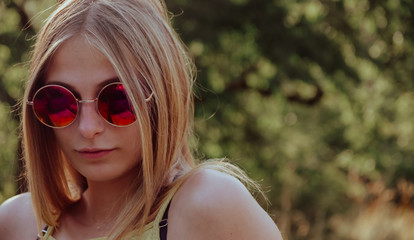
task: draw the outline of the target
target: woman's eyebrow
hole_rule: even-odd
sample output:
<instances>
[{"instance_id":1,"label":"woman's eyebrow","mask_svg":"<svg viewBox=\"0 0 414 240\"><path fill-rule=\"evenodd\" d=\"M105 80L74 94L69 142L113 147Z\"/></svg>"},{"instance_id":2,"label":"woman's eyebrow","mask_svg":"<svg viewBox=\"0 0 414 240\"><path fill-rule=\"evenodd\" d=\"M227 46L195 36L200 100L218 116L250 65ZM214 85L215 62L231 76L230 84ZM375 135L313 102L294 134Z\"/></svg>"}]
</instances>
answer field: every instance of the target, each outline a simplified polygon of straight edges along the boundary
<instances>
[{"instance_id":1,"label":"woman's eyebrow","mask_svg":"<svg viewBox=\"0 0 414 240\"><path fill-rule=\"evenodd\" d=\"M116 82L120 82L120 79L118 77L115 77L111 78L100 83L97 88L98 92L104 87L109 84L112 83Z\"/></svg>"},{"instance_id":2,"label":"woman's eyebrow","mask_svg":"<svg viewBox=\"0 0 414 240\"><path fill-rule=\"evenodd\" d=\"M81 97L78 91L71 85L67 83L56 80L55 80L47 83L46 85L59 85L64 87L71 91L75 96L75 97L80 99ZM120 80L118 77L115 77L108 79L98 84L96 88L96 93L94 94L98 94L101 89L105 86L111 83L116 82L120 82Z\"/></svg>"},{"instance_id":3,"label":"woman's eyebrow","mask_svg":"<svg viewBox=\"0 0 414 240\"><path fill-rule=\"evenodd\" d=\"M46 84L45 85L45 86L52 85L57 85L62 86L66 88L72 92L75 96L76 98L80 98L80 94L76 91L74 87L73 87L69 84L59 81L55 80L57 81L51 81Z\"/></svg>"}]
</instances>

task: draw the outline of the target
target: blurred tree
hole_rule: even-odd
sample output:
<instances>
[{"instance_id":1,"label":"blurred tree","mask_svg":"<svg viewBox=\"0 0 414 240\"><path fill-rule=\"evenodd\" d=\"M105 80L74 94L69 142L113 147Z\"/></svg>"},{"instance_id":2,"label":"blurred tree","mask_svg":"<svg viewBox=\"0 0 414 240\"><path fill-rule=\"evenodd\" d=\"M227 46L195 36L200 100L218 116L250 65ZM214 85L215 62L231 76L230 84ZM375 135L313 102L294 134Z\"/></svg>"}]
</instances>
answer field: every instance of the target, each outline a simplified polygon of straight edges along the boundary
<instances>
[{"instance_id":1,"label":"blurred tree","mask_svg":"<svg viewBox=\"0 0 414 240\"><path fill-rule=\"evenodd\" d=\"M368 194L364 183L382 180L392 187L401 178L413 181L414 164L413 159L414 142L413 135L413 66L413 6L411 1L379 1L357 0L329 1L310 0L298 1L284 0L274 1L260 0L190 1L168 1L172 13L178 15L175 19L175 25L194 56L198 67L199 97L196 109L197 121L196 125L202 152L208 157L228 156L239 161L241 165L256 177L265 179L264 185L272 185L271 195L272 209L284 233L291 239L323 239L336 231L330 221L338 214L344 213L355 207L349 200L362 201Z\"/></svg>"},{"instance_id":2,"label":"blurred tree","mask_svg":"<svg viewBox=\"0 0 414 240\"><path fill-rule=\"evenodd\" d=\"M414 46L413 21L414 5L408 0L379 1L365 0L182 0L169 0L167 4L172 14L175 27L193 55L198 68L196 114L196 128L201 153L210 158L227 156L245 169L256 179L263 179L263 185L272 187L269 195L272 205L269 210L288 239L382 239L376 235L363 234L362 226L357 233L349 230L354 216L358 216L361 204L375 197L398 203L404 199L404 206L413 199L408 190L397 190L403 181L408 187L414 180L414 123L411 119L414 115ZM27 59L33 35L39 28L48 11L37 14L56 2L49 0L2 0L0 7L0 202L16 192L15 176L11 174L17 169L18 143L17 136L18 114L13 111L22 93L27 66L23 64ZM391 229L381 238L403 239L395 229ZM388 223L387 217L378 213L376 222ZM370 225L385 228L385 224ZM393 214L392 221L398 221Z\"/></svg>"}]
</instances>

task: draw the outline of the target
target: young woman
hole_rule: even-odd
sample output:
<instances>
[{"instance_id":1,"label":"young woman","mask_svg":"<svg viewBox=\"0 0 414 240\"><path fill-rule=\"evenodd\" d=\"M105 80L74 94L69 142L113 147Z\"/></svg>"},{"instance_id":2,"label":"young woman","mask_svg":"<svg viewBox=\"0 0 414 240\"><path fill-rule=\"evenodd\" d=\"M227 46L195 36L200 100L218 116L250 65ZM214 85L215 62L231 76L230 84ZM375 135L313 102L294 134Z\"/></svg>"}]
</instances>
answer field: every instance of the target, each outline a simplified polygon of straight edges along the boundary
<instances>
[{"instance_id":1,"label":"young woman","mask_svg":"<svg viewBox=\"0 0 414 240\"><path fill-rule=\"evenodd\" d=\"M62 2L50 17L39 34L32 57L30 75L23 101L22 124L24 155L29 192L8 200L0 208L0 239L7 239L128 239L273 239L282 239L275 224L236 177L243 181L250 181L241 171L231 165L217 161L196 165L189 145L192 135L192 65L181 42L171 27L164 3L157 0L71 0Z\"/></svg>"}]
</instances>

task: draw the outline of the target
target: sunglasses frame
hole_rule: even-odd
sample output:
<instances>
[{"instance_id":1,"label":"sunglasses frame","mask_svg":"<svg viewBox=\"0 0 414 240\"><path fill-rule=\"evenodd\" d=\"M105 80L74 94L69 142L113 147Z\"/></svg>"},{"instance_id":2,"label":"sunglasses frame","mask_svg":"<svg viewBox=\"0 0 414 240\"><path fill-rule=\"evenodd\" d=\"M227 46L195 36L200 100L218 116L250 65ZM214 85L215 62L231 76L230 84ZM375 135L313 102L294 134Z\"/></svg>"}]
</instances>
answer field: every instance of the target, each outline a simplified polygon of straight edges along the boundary
<instances>
[{"instance_id":1,"label":"sunglasses frame","mask_svg":"<svg viewBox=\"0 0 414 240\"><path fill-rule=\"evenodd\" d=\"M125 125L117 125L110 122L102 116L102 115L99 110L98 105L98 101L101 94L106 88L112 85L119 85L117 84L123 85L123 83L121 82L112 82L102 87L102 88L99 92L96 98L92 99L83 100L79 99L74 95L72 91L65 87L61 85L55 84L46 85L38 89L33 96L32 101L27 100L27 104L32 106L32 109L34 114L39 121L47 127L59 129L67 127L74 123L80 114L79 110L80 108L80 104L83 103L91 103L96 102L95 106L97 111L101 117L103 119L109 124L113 126L120 127L125 127L129 126L135 122L136 122L137 118L135 116L135 120L129 124ZM62 88L70 93L75 100L77 105L77 110L75 118L68 124L64 126L59 127L55 126L52 126L42 121L34 109L34 100L39 92L48 87L57 87ZM152 91L151 95L144 101L148 102L150 101L154 93ZM130 101L129 97L127 95L128 101Z\"/></svg>"}]
</instances>

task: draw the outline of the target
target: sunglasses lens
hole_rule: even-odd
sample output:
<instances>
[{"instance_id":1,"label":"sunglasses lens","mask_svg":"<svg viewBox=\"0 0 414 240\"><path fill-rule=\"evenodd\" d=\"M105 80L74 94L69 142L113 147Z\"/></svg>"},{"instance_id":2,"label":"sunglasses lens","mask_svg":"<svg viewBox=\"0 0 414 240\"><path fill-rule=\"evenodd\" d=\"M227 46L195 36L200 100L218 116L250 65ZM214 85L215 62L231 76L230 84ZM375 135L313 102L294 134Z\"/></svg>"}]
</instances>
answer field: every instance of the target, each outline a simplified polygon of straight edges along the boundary
<instances>
[{"instance_id":1,"label":"sunglasses lens","mask_svg":"<svg viewBox=\"0 0 414 240\"><path fill-rule=\"evenodd\" d=\"M122 84L111 84L104 88L101 92L99 96L98 103L98 108L100 113L105 120L112 124L119 126L126 126L134 122L136 119L133 109L131 105L124 87Z\"/></svg>"},{"instance_id":2,"label":"sunglasses lens","mask_svg":"<svg viewBox=\"0 0 414 240\"><path fill-rule=\"evenodd\" d=\"M37 92L33 100L33 108L36 115L39 120L46 125L52 127L63 127L68 125L76 118L77 110L77 103L75 98L69 91L62 87L56 86L46 86Z\"/></svg>"}]
</instances>

